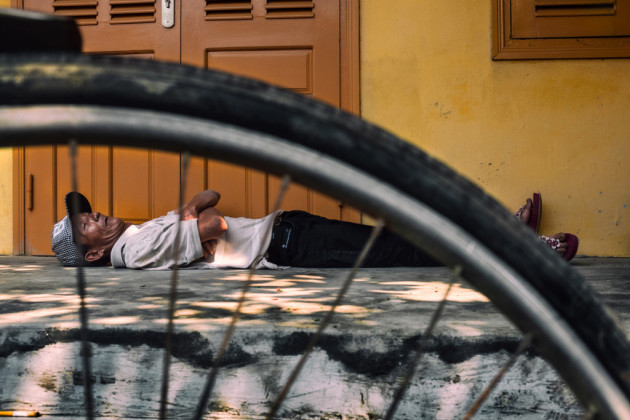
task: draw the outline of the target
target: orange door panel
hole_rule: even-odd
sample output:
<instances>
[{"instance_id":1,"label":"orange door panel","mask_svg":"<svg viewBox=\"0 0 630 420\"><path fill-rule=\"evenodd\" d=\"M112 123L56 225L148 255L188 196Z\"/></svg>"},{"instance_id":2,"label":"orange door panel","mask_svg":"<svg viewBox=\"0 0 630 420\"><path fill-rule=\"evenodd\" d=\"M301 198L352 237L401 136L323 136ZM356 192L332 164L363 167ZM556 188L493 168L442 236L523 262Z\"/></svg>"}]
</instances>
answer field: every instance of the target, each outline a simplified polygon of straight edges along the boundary
<instances>
[{"instance_id":1,"label":"orange door panel","mask_svg":"<svg viewBox=\"0 0 630 420\"><path fill-rule=\"evenodd\" d=\"M108 166L109 152L108 147L96 146L78 146L77 151L77 180L78 188L88 199L93 207L106 214L110 210L109 203L109 170ZM56 215L57 221L66 215L65 204L65 194L72 190L71 165L71 160L68 146L56 146L56 181L56 189Z\"/></svg>"},{"instance_id":2,"label":"orange door panel","mask_svg":"<svg viewBox=\"0 0 630 420\"><path fill-rule=\"evenodd\" d=\"M211 0L190 0L182 11L182 26L188 29L182 33L181 62L201 67L216 69L265 81L305 95L310 95L336 106L340 106L340 85L339 0L277 2L272 0L253 0L249 2L235 2ZM249 178L258 184L266 183L268 190L265 200L265 212L271 211L279 188L278 178L256 173L251 175L247 169L230 166L224 167L209 160L206 165L214 168L209 186L222 192L229 191L228 195L223 194L222 205L235 215L260 214L260 202L254 202L243 186ZM306 188L294 184L287 193L282 205L283 209L301 209L332 218L340 218L340 203ZM358 214L354 213L353 221L358 221ZM232 204L230 200L237 200L239 205Z\"/></svg>"},{"instance_id":3,"label":"orange door panel","mask_svg":"<svg viewBox=\"0 0 630 420\"><path fill-rule=\"evenodd\" d=\"M46 255L52 253L50 237L56 218L55 175L56 167L54 146L37 146L26 149L24 157L25 161L24 167L25 177L25 198L24 202L25 220L25 237L24 250L27 255Z\"/></svg>"}]
</instances>

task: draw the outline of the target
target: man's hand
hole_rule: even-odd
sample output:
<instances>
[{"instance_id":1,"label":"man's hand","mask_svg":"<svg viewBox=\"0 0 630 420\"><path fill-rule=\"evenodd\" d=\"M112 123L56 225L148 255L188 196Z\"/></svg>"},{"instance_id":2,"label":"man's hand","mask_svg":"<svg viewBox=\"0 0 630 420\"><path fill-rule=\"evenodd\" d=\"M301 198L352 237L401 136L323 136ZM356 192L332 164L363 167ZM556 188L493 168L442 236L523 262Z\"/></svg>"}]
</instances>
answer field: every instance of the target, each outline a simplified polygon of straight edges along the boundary
<instances>
[{"instance_id":1,"label":"man's hand","mask_svg":"<svg viewBox=\"0 0 630 420\"><path fill-rule=\"evenodd\" d=\"M223 216L215 207L208 207L199 213L197 224L200 238L202 244L208 241L215 239L215 240L222 236L228 229L228 225Z\"/></svg>"},{"instance_id":2,"label":"man's hand","mask_svg":"<svg viewBox=\"0 0 630 420\"><path fill-rule=\"evenodd\" d=\"M214 239L202 243L203 257L206 261L210 256L214 256L216 249L218 240ZM212 257L211 262L213 259Z\"/></svg>"}]
</instances>

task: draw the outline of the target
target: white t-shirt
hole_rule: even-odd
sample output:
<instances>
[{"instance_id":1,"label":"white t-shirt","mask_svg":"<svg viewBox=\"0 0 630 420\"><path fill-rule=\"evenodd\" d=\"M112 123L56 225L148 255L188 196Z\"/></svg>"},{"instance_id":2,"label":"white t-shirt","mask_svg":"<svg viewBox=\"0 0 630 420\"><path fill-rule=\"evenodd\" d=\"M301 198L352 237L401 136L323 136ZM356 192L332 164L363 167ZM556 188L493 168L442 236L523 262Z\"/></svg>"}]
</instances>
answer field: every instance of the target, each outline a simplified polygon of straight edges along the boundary
<instances>
[{"instance_id":1,"label":"white t-shirt","mask_svg":"<svg viewBox=\"0 0 630 420\"><path fill-rule=\"evenodd\" d=\"M181 225L180 232L180 248L177 263L184 268L249 268L257 256L265 254L270 243L273 224L278 211L260 219L237 218L225 217L228 229L218 240L215 255L207 260L203 260L203 253L196 219L179 222L179 216L171 211L168 215L157 218L138 226L130 226L114 245L111 254L112 265L117 268L168 269L174 267L173 252L178 221ZM263 258L256 267L275 269L279 267Z\"/></svg>"}]
</instances>

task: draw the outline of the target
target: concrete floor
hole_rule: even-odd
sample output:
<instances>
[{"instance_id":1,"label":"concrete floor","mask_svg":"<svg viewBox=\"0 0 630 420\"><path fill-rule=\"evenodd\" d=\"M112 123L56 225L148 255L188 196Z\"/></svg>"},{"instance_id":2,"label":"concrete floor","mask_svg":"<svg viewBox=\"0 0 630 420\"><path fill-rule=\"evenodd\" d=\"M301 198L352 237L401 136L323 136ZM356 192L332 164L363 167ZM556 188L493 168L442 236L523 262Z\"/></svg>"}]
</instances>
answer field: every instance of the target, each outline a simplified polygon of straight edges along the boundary
<instances>
[{"instance_id":1,"label":"concrete floor","mask_svg":"<svg viewBox=\"0 0 630 420\"><path fill-rule=\"evenodd\" d=\"M378 418L385 412L410 351L442 297L451 273L445 268L361 270L284 405L281 418ZM56 418L75 418L83 416L83 383L79 349L75 269L62 268L53 257L0 257L0 410L34 410ZM258 418L265 413L348 274L346 269L295 269L257 272L208 410L208 418ZM96 413L103 418L156 418L171 272L86 268L88 289ZM400 407L396 418L460 418L517 344L521 335L484 297L460 281L450 294L446 312L437 326L409 392ZM181 270L170 391L170 418L190 417L247 274L241 270ZM560 378L533 350L521 357L483 407L478 418L581 418L583 412ZM630 326L630 259L577 258L573 263L621 319L627 330Z\"/></svg>"}]
</instances>

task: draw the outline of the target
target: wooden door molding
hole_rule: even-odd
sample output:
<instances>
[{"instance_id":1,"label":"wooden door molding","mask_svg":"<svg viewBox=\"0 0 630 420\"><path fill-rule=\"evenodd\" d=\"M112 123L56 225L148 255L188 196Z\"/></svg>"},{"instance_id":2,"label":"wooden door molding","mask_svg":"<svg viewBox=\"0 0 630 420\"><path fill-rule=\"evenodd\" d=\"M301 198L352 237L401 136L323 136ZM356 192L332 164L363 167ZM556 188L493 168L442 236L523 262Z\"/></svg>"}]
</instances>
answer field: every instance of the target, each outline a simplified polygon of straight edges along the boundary
<instances>
[{"instance_id":1,"label":"wooden door molding","mask_svg":"<svg viewBox=\"0 0 630 420\"><path fill-rule=\"evenodd\" d=\"M359 0L340 0L340 65L341 73L340 94L341 108L356 115L361 115L360 104L360 46L359 42L360 26L360 11Z\"/></svg>"},{"instance_id":2,"label":"wooden door molding","mask_svg":"<svg viewBox=\"0 0 630 420\"><path fill-rule=\"evenodd\" d=\"M25 212L24 203L25 196L24 171L25 147L13 147L13 205L14 209L13 218L13 255L21 255L25 253L25 223L24 216Z\"/></svg>"},{"instance_id":3,"label":"wooden door molding","mask_svg":"<svg viewBox=\"0 0 630 420\"><path fill-rule=\"evenodd\" d=\"M360 89L360 6L359 0L340 0L340 108L346 111L359 116L361 115ZM347 206L342 206L340 209L341 218L345 220L358 222L362 220L362 216L360 212L354 208Z\"/></svg>"}]
</instances>

